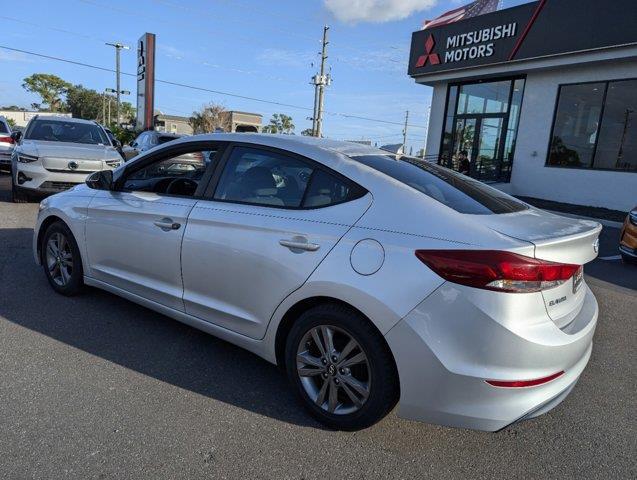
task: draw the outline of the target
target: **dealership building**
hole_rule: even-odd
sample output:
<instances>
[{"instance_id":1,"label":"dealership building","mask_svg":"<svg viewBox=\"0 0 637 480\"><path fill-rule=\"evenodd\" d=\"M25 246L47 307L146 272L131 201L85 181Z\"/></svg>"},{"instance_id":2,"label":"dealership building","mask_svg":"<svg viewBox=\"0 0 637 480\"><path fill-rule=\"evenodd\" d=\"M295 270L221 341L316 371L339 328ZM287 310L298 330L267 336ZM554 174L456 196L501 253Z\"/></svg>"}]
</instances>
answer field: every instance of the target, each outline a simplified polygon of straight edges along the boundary
<instances>
[{"instance_id":1,"label":"dealership building","mask_svg":"<svg viewBox=\"0 0 637 480\"><path fill-rule=\"evenodd\" d=\"M416 82L433 88L426 155L451 168L458 168L459 160L466 154L471 162L470 175L514 195L626 211L637 205L637 0L540 0L511 8L417 31L412 35L409 74Z\"/></svg>"}]
</instances>

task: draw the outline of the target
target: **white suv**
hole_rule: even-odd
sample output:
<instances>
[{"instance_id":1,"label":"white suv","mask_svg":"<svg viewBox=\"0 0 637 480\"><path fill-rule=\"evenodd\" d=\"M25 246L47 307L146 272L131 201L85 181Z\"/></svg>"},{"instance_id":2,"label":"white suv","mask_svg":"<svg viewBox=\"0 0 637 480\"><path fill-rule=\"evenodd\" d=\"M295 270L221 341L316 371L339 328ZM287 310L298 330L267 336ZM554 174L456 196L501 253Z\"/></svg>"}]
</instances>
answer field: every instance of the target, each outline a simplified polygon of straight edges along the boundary
<instances>
[{"instance_id":1,"label":"white suv","mask_svg":"<svg viewBox=\"0 0 637 480\"><path fill-rule=\"evenodd\" d=\"M54 116L36 116L28 124L24 136L14 134L14 139L18 142L12 154L12 186L13 202L26 202L32 196L42 196L66 190L84 182L89 173L97 171L116 168L122 163L122 158L110 140L103 127L94 121Z\"/></svg>"}]
</instances>

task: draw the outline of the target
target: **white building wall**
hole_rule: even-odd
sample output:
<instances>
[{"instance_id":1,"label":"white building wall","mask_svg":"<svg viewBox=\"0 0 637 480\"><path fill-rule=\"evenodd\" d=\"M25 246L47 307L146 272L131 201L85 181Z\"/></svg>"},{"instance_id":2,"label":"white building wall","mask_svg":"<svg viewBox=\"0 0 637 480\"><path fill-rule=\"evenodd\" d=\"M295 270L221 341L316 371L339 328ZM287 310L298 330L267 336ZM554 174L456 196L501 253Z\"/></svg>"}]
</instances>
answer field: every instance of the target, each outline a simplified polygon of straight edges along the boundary
<instances>
[{"instance_id":1,"label":"white building wall","mask_svg":"<svg viewBox=\"0 0 637 480\"><path fill-rule=\"evenodd\" d=\"M637 205L637 172L606 171L549 167L545 167L548 153L549 143L559 84L633 78L637 78L637 65L633 62L595 65L538 71L531 71L527 75L511 179L510 190L513 194L582 205L601 207L627 211Z\"/></svg>"},{"instance_id":2,"label":"white building wall","mask_svg":"<svg viewBox=\"0 0 637 480\"><path fill-rule=\"evenodd\" d=\"M438 155L440 151L440 144L444 122L447 87L447 82L441 82L433 86L432 100L427 135L427 139L425 155L429 156L434 155Z\"/></svg>"}]
</instances>

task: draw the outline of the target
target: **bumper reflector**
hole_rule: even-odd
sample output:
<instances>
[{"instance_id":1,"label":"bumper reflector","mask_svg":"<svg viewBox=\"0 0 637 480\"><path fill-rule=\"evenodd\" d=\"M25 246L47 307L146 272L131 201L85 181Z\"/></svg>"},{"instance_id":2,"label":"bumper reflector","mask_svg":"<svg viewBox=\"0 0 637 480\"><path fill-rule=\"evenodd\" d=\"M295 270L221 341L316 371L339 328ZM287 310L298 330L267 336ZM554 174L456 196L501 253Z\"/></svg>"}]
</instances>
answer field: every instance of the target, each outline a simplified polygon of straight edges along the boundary
<instances>
[{"instance_id":1,"label":"bumper reflector","mask_svg":"<svg viewBox=\"0 0 637 480\"><path fill-rule=\"evenodd\" d=\"M510 388L514 388L531 387L536 386L547 383L563 375L565 371L560 371L549 376L541 378L530 380L505 381L495 380L486 380L486 383L496 387Z\"/></svg>"}]
</instances>

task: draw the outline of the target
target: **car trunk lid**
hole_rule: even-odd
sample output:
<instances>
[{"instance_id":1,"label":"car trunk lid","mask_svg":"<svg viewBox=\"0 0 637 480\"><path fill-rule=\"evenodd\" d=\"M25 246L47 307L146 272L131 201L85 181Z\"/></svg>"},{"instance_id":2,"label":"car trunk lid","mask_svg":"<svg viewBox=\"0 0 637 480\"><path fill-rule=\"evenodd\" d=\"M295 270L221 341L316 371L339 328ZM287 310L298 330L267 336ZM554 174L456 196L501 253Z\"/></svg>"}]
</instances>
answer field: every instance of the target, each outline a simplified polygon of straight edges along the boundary
<instances>
[{"instance_id":1,"label":"car trunk lid","mask_svg":"<svg viewBox=\"0 0 637 480\"><path fill-rule=\"evenodd\" d=\"M597 222L561 216L533 208L510 214L480 216L480 221L490 228L505 235L532 243L535 247L535 258L553 262L583 265L595 259L598 253L598 239L602 226ZM548 315L561 328L567 326L581 310L584 301L585 291L582 269L569 280L557 287L542 291Z\"/></svg>"}]
</instances>

